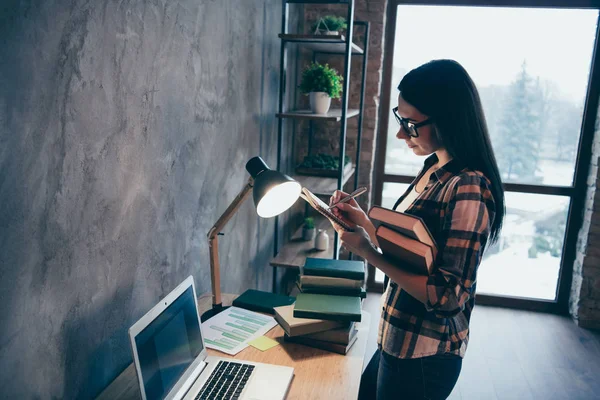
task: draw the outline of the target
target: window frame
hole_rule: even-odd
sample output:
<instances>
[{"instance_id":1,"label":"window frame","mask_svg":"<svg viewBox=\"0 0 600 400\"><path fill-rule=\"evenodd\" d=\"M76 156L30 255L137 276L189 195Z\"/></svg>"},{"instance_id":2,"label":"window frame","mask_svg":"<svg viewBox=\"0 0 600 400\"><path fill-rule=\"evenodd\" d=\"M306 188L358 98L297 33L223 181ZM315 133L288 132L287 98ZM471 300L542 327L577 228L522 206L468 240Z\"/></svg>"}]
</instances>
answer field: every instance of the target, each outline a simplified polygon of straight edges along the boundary
<instances>
[{"instance_id":1,"label":"window frame","mask_svg":"<svg viewBox=\"0 0 600 400\"><path fill-rule=\"evenodd\" d=\"M573 266L576 258L578 233L583 223L583 211L587 189L587 182L592 156L592 146L599 103L600 87L600 0L587 1L573 0L550 0L544 1L526 0L522 1L432 0L418 0L414 1L390 0L387 7L384 47L382 82L379 115L379 127L377 133L377 146L375 154L374 189L374 204L381 204L384 183L411 183L415 176L407 175L385 174L385 162L389 116L392 107L390 99L392 89L391 74L393 65L394 45L397 11L398 5L461 6L564 8L569 9L578 8L595 9L599 11L583 115L576 159L573 184L568 186L535 185L511 183L504 183L504 191L566 196L570 198L565 235L557 287L557 295L554 301L489 295L477 295L477 303L481 304L564 314L569 313L569 300L573 275ZM375 269L370 264L367 285L370 290L383 292L383 284L374 281Z\"/></svg>"}]
</instances>

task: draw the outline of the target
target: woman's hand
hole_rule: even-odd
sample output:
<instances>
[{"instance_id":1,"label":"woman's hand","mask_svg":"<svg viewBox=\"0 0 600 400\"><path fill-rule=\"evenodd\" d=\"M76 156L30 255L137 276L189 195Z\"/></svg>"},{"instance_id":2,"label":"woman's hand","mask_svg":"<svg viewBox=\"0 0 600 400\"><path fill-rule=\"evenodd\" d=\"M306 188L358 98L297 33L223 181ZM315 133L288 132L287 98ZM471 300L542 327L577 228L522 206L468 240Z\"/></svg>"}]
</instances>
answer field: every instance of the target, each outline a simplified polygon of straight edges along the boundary
<instances>
[{"instance_id":1,"label":"woman's hand","mask_svg":"<svg viewBox=\"0 0 600 400\"><path fill-rule=\"evenodd\" d=\"M337 230L342 243L349 251L362 257L368 259L369 255L372 251L376 251L374 246L370 239L369 235L365 229L360 226L355 226L354 231L350 232L341 230Z\"/></svg>"},{"instance_id":2,"label":"woman's hand","mask_svg":"<svg viewBox=\"0 0 600 400\"><path fill-rule=\"evenodd\" d=\"M347 202L339 204L330 210L334 214L345 222L352 226L357 225L364 226L366 221L368 221L368 217L355 200L356 199L351 199ZM330 206L349 194L339 190L336 190L330 198L329 203Z\"/></svg>"},{"instance_id":3,"label":"woman's hand","mask_svg":"<svg viewBox=\"0 0 600 400\"><path fill-rule=\"evenodd\" d=\"M361 208L354 198L347 202L336 205L332 210L334 214L354 228L356 226L360 226L366 231L371 243L373 243L378 246L374 225L373 224L366 213ZM336 190L330 198L329 205L332 205L349 194L342 191ZM342 229L334 223L334 227L341 235Z\"/></svg>"}]
</instances>

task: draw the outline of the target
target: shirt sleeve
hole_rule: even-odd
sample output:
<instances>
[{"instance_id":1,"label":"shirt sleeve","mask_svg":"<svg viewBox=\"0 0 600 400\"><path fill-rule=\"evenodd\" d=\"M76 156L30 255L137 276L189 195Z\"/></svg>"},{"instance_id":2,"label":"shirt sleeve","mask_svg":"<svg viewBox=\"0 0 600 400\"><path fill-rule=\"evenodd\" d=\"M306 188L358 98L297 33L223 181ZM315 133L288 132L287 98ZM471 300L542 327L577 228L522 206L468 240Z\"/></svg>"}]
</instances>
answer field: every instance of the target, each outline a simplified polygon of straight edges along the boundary
<instances>
[{"instance_id":1,"label":"shirt sleeve","mask_svg":"<svg viewBox=\"0 0 600 400\"><path fill-rule=\"evenodd\" d=\"M456 316L462 310L472 294L472 288L476 278L477 269L480 263L490 232L495 212L495 204L489 186L489 180L477 173L461 174L457 179L449 181L450 185L441 215L442 221L441 243L438 243L438 252L434 271L428 278L426 287L427 295L426 309L435 313L437 317L444 318Z\"/></svg>"}]
</instances>

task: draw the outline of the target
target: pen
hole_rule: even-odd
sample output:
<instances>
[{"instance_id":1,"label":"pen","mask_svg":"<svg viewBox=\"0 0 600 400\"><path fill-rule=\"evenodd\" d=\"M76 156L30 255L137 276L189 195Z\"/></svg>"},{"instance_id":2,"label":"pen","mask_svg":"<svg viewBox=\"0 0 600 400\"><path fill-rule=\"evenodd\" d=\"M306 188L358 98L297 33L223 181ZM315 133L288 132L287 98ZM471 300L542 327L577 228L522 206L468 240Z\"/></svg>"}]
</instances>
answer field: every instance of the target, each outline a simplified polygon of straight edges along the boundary
<instances>
[{"instance_id":1,"label":"pen","mask_svg":"<svg viewBox=\"0 0 600 400\"><path fill-rule=\"evenodd\" d=\"M329 207L330 210L334 207L341 203L344 203L362 194L367 191L367 187L361 187L356 190Z\"/></svg>"}]
</instances>

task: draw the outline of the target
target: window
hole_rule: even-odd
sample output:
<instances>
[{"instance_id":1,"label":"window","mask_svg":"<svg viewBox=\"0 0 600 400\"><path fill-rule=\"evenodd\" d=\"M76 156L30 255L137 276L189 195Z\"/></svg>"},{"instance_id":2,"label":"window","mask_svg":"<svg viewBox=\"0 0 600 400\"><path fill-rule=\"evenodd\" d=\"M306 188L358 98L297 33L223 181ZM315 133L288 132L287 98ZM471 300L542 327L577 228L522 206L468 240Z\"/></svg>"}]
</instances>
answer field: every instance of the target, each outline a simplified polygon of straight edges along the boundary
<instances>
[{"instance_id":1,"label":"window","mask_svg":"<svg viewBox=\"0 0 600 400\"><path fill-rule=\"evenodd\" d=\"M493 146L506 189L506 218L500 240L487 251L480 267L478 278L478 294L556 301L569 209L574 196L574 175L578 161L578 150L599 10L585 9L480 7L398 5L396 10L393 61L384 82L389 88L389 113L383 165L378 171L381 205L391 207L422 167L424 158L415 156L405 143L395 137L398 127L391 112L397 101L397 87L404 74L432 59L451 58L462 64L476 83L481 97ZM375 277L376 281L384 279L380 272Z\"/></svg>"}]
</instances>

